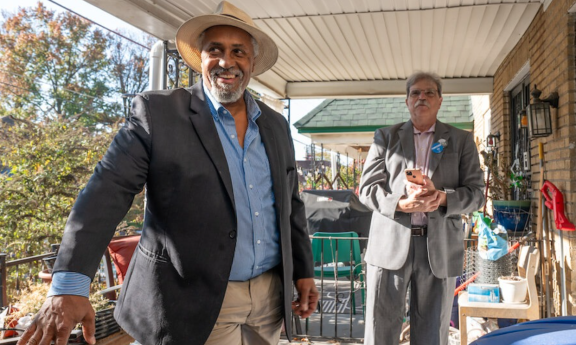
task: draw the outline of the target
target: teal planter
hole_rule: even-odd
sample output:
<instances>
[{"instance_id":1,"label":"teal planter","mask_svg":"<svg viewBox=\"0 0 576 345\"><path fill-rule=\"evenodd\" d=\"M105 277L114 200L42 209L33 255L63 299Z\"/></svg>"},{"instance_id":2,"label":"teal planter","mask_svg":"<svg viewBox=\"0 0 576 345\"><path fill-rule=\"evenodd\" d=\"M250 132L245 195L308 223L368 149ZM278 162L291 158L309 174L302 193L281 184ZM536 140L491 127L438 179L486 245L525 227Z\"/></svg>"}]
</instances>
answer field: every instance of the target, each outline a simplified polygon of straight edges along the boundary
<instances>
[{"instance_id":1,"label":"teal planter","mask_svg":"<svg viewBox=\"0 0 576 345\"><path fill-rule=\"evenodd\" d=\"M531 200L493 200L493 212L494 220L497 224L501 225L509 231L514 231L521 232L525 230L529 219L530 219L530 212Z\"/></svg>"}]
</instances>

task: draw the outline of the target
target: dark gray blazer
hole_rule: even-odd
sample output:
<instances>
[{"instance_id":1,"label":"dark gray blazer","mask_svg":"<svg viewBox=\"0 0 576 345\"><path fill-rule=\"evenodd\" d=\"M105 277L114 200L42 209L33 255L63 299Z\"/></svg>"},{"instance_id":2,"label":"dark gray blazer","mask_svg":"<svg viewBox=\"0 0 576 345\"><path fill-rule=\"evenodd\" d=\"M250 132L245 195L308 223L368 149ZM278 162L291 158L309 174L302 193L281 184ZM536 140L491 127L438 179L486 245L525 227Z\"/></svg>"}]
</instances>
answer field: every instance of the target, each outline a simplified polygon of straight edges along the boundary
<instances>
[{"instance_id":1,"label":"dark gray blazer","mask_svg":"<svg viewBox=\"0 0 576 345\"><path fill-rule=\"evenodd\" d=\"M365 163L360 185L360 200L373 211L369 240L365 260L369 264L391 270L400 269L406 261L411 241L411 214L396 211L398 200L406 194L404 169L414 167L415 153L413 128L412 121L403 123L377 130ZM439 278L458 276L462 273L464 248L461 215L478 210L484 203L483 190L484 186L483 173L480 167L478 152L471 133L437 121L433 142L435 143L442 139L446 140L447 145L441 153L430 153L429 168L431 179L437 189L448 188L456 190L447 196L447 206L428 213L428 257L433 274Z\"/></svg>"},{"instance_id":2,"label":"dark gray blazer","mask_svg":"<svg viewBox=\"0 0 576 345\"><path fill-rule=\"evenodd\" d=\"M80 194L69 217L54 271L74 271L93 277L103 253L117 226L129 208L135 195L147 185L147 203L145 221L140 242L131 262L115 313L118 322L125 330L143 344L203 344L208 337L219 314L227 285L236 243L236 216L231 178L222 146L201 85L187 89L145 92L134 99L131 117L119 132L85 188ZM285 320L289 320L293 280L313 277L312 257L303 204L299 197L293 145L288 124L282 116L259 102L262 113L257 122L271 167L278 227L280 231ZM286 322L287 335L291 336L290 322Z\"/></svg>"}]
</instances>

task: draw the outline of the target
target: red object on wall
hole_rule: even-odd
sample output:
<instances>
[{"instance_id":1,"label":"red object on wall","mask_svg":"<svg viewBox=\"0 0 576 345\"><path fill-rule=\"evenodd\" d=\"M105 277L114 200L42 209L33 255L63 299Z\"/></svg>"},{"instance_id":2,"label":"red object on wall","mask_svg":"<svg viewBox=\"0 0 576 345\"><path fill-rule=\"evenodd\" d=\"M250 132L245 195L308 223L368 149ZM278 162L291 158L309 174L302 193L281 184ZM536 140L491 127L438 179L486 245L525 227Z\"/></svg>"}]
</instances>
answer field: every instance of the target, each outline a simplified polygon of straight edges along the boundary
<instances>
[{"instance_id":1,"label":"red object on wall","mask_svg":"<svg viewBox=\"0 0 576 345\"><path fill-rule=\"evenodd\" d=\"M564 209L564 200L563 195L560 191L554 184L549 181L545 181L543 185L540 190L545 199L545 204L549 209L553 210L556 228L556 229L560 230L569 231L575 231L576 229L574 224L569 221L565 214Z\"/></svg>"},{"instance_id":2,"label":"red object on wall","mask_svg":"<svg viewBox=\"0 0 576 345\"><path fill-rule=\"evenodd\" d=\"M136 235L130 236L116 238L112 239L112 240L108 246L109 252L115 267L118 279L118 284L122 284L125 277L133 254L138 244L140 239L140 235Z\"/></svg>"}]
</instances>

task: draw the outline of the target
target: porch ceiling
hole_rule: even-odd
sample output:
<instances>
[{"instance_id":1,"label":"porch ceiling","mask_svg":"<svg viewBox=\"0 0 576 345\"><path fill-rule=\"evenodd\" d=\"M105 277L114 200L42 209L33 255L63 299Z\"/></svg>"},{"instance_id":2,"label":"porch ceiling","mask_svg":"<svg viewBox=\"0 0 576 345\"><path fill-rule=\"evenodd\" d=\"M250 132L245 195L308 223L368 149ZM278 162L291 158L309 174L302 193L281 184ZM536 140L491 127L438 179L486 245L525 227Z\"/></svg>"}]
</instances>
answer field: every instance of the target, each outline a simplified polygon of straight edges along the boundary
<instances>
[{"instance_id":1,"label":"porch ceiling","mask_svg":"<svg viewBox=\"0 0 576 345\"><path fill-rule=\"evenodd\" d=\"M404 79L415 70L428 70L437 72L445 81L445 94L484 94L492 92L492 78L498 66L523 35L542 4L540 0L294 0L230 0L253 17L257 25L275 40L280 50L279 60L271 70L253 79L253 86L277 97L304 98L322 98L396 96L404 94ZM173 40L178 27L190 17L211 13L220 0L84 0L162 40Z\"/></svg>"}]
</instances>

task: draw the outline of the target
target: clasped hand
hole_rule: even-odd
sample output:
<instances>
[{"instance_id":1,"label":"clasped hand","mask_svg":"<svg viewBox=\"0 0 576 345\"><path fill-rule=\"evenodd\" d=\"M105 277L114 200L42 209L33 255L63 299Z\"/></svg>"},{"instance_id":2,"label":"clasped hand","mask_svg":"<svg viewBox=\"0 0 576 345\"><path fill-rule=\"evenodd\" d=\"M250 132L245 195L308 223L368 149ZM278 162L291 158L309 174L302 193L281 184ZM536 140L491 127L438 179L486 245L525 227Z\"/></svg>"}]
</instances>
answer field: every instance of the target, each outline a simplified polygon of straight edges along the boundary
<instances>
[{"instance_id":1,"label":"clasped hand","mask_svg":"<svg viewBox=\"0 0 576 345\"><path fill-rule=\"evenodd\" d=\"M442 193L436 189L432 181L426 176L424 176L424 184L421 185L406 181L407 196L403 197L399 200L398 207L399 210L406 213L423 212L433 212L442 204Z\"/></svg>"}]
</instances>

